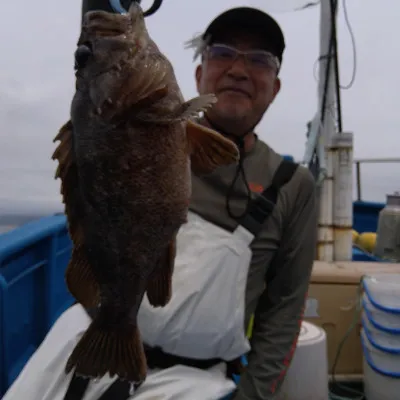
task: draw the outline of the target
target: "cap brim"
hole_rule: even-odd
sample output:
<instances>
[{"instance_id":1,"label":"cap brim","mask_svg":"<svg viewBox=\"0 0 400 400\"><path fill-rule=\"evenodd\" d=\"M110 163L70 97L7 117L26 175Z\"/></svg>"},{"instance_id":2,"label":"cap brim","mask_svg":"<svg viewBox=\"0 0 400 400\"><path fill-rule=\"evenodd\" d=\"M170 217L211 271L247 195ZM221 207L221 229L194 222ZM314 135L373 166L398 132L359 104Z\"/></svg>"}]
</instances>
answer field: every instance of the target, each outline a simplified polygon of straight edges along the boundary
<instances>
[{"instance_id":1,"label":"cap brim","mask_svg":"<svg viewBox=\"0 0 400 400\"><path fill-rule=\"evenodd\" d=\"M285 43L283 33L278 23L269 15L258 9L247 7L239 7L225 11L214 19L203 34L203 38L211 37L210 38L212 42L218 40L218 36L221 35L228 30L245 30L260 35L265 44L265 48L269 50L281 60L285 47Z\"/></svg>"}]
</instances>

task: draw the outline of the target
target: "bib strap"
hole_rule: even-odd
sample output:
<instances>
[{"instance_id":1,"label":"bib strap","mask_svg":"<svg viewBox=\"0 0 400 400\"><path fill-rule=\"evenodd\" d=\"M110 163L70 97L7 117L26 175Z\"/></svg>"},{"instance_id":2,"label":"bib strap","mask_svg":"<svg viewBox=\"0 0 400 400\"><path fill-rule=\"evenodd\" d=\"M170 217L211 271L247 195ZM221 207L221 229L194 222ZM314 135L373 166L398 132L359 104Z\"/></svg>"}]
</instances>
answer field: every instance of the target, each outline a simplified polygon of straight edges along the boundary
<instances>
[{"instance_id":1,"label":"bib strap","mask_svg":"<svg viewBox=\"0 0 400 400\"><path fill-rule=\"evenodd\" d=\"M261 194L256 194L256 196L250 203L246 213L243 217L239 219L239 224L256 237L262 229L265 221L272 214L278 198L279 190L288 182L289 182L299 165L289 160L282 160L275 173L271 185L264 190Z\"/></svg>"}]
</instances>

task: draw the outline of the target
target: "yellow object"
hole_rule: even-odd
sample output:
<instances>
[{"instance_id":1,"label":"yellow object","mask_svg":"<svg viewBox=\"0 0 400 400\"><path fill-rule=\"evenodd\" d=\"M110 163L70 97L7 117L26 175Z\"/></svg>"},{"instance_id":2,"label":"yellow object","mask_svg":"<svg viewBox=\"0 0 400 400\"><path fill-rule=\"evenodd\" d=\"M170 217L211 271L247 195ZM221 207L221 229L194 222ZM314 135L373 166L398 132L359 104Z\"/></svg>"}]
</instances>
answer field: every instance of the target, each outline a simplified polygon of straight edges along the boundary
<instances>
[{"instance_id":1,"label":"yellow object","mask_svg":"<svg viewBox=\"0 0 400 400\"><path fill-rule=\"evenodd\" d=\"M353 243L357 243L359 237L359 233L355 230L353 228L352 233L352 239Z\"/></svg>"},{"instance_id":2,"label":"yellow object","mask_svg":"<svg viewBox=\"0 0 400 400\"><path fill-rule=\"evenodd\" d=\"M250 319L247 331L247 335L246 333L248 339L250 339L252 335L252 333L254 322L254 315L252 315Z\"/></svg>"},{"instance_id":3,"label":"yellow object","mask_svg":"<svg viewBox=\"0 0 400 400\"><path fill-rule=\"evenodd\" d=\"M360 247L368 252L372 253L375 247L376 243L377 236L376 233L372 232L364 232L359 235L359 236L357 240L357 243Z\"/></svg>"}]
</instances>

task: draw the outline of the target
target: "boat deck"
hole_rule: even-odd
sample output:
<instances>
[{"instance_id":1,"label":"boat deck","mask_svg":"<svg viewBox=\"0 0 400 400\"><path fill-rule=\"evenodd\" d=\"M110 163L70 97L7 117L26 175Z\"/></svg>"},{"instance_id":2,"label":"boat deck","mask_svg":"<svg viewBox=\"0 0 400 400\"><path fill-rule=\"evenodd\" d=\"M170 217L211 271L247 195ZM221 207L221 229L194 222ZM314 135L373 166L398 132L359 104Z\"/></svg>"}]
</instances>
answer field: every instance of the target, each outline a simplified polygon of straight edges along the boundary
<instances>
[{"instance_id":1,"label":"boat deck","mask_svg":"<svg viewBox=\"0 0 400 400\"><path fill-rule=\"evenodd\" d=\"M29 223L20 228L1 235L0 244L0 398L16 378L27 361L35 351L60 314L72 304L74 300L66 288L64 274L71 252L71 244L64 215L53 215ZM400 272L400 264L358 261L329 263L321 261L315 261L311 282L310 294L315 285L321 283L329 285L341 283L356 286L362 275L375 272ZM335 305L338 293L333 289L330 302ZM351 353L351 348L348 353L356 358L358 353ZM359 373L361 371L352 371L351 375Z\"/></svg>"}]
</instances>

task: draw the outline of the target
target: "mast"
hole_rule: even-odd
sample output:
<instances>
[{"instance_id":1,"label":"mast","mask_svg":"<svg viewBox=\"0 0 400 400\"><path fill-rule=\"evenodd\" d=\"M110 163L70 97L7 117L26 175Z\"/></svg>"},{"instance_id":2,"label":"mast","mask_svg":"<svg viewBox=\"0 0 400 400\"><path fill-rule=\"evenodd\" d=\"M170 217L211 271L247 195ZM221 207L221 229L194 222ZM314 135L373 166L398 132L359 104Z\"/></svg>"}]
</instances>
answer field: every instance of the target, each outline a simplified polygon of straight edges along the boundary
<instances>
[{"instance_id":1,"label":"mast","mask_svg":"<svg viewBox=\"0 0 400 400\"><path fill-rule=\"evenodd\" d=\"M307 144L303 164L307 165L314 174L317 180L319 192L319 204L320 210L319 219L317 259L329 262L336 261L351 261L352 257L353 189L353 135L349 132L343 132L342 126L339 71L338 58L336 25L338 0L320 0L320 45L318 93L318 109L313 119L309 124L309 130Z\"/></svg>"}]
</instances>

